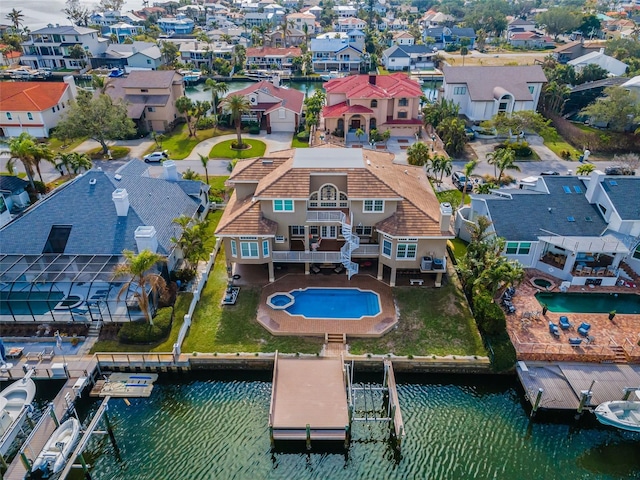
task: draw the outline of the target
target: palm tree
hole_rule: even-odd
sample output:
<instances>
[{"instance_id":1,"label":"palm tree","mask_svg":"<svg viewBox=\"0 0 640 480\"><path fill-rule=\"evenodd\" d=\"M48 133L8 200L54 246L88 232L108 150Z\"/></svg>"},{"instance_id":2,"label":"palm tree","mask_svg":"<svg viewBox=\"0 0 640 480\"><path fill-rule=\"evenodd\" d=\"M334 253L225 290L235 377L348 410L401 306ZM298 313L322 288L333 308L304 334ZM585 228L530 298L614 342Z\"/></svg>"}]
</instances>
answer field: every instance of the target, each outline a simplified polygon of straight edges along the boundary
<instances>
[{"instance_id":1,"label":"palm tree","mask_svg":"<svg viewBox=\"0 0 640 480\"><path fill-rule=\"evenodd\" d=\"M253 29L256 33L260 35L261 40L261 44L264 48L265 44L266 35L270 30L270 23L264 23L254 27Z\"/></svg>"},{"instance_id":2,"label":"palm tree","mask_svg":"<svg viewBox=\"0 0 640 480\"><path fill-rule=\"evenodd\" d=\"M305 38L305 44L308 48L309 40L309 36L310 36L308 24L305 22L302 26L302 30L304 34Z\"/></svg>"},{"instance_id":3,"label":"palm tree","mask_svg":"<svg viewBox=\"0 0 640 480\"><path fill-rule=\"evenodd\" d=\"M208 171L208 163L209 159L206 155L200 154L198 154L202 165L205 171L206 181L207 184L209 184Z\"/></svg>"},{"instance_id":4,"label":"palm tree","mask_svg":"<svg viewBox=\"0 0 640 480\"><path fill-rule=\"evenodd\" d=\"M54 167L59 171L61 175L64 175L64 169L66 169L68 175L71 171L72 157L73 153L71 152L69 153L59 153L55 158L57 162Z\"/></svg>"},{"instance_id":5,"label":"palm tree","mask_svg":"<svg viewBox=\"0 0 640 480\"><path fill-rule=\"evenodd\" d=\"M35 138L30 135L26 132L22 132L18 137L11 138L8 143L10 158L20 160L24 167L32 189L35 191L35 185L33 177L34 173L34 168L37 162L36 159L39 153L39 147L36 142Z\"/></svg>"},{"instance_id":6,"label":"palm tree","mask_svg":"<svg viewBox=\"0 0 640 480\"><path fill-rule=\"evenodd\" d=\"M355 132L355 136L358 138L358 142L360 143L361 137L365 135L365 133L363 129L362 128L358 128Z\"/></svg>"},{"instance_id":7,"label":"palm tree","mask_svg":"<svg viewBox=\"0 0 640 480\"><path fill-rule=\"evenodd\" d=\"M21 10L16 10L14 7L11 12L4 17L9 20L10 20L13 25L16 34L19 32L20 28L19 28L22 23L24 16Z\"/></svg>"},{"instance_id":8,"label":"palm tree","mask_svg":"<svg viewBox=\"0 0 640 480\"><path fill-rule=\"evenodd\" d=\"M596 169L595 165L590 163L586 163L577 167L576 172L577 175L589 175L592 171Z\"/></svg>"},{"instance_id":9,"label":"palm tree","mask_svg":"<svg viewBox=\"0 0 640 480\"><path fill-rule=\"evenodd\" d=\"M162 276L157 273L149 272L155 265L161 262L166 262L166 258L160 254L154 253L149 250L144 250L137 255L133 252L128 250L123 250L124 262L117 265L114 271L114 278L126 276L131 277L123 285L118 293L117 300L119 301L122 294L128 292L132 286L137 285L134 295L143 314L149 324L153 325L151 314L149 310L149 296L153 296L154 304L157 304L158 293L166 287L166 283Z\"/></svg>"},{"instance_id":10,"label":"palm tree","mask_svg":"<svg viewBox=\"0 0 640 480\"><path fill-rule=\"evenodd\" d=\"M465 198L468 184L470 180L471 175L475 169L478 165L477 159L473 159L464 166L463 170L465 177L465 181L462 192L462 202L463 206L466 203Z\"/></svg>"},{"instance_id":11,"label":"palm tree","mask_svg":"<svg viewBox=\"0 0 640 480\"><path fill-rule=\"evenodd\" d=\"M243 148L244 146L241 135L241 125L242 115L250 113L250 105L248 100L243 95L231 95L226 97L223 103L235 124L237 136L237 143L235 148Z\"/></svg>"},{"instance_id":12,"label":"palm tree","mask_svg":"<svg viewBox=\"0 0 640 480\"><path fill-rule=\"evenodd\" d=\"M443 179L444 175L451 175L453 167L452 160L442 155L435 155L432 161L432 170L436 175L436 177L439 172L440 176L437 183L441 184Z\"/></svg>"},{"instance_id":13,"label":"palm tree","mask_svg":"<svg viewBox=\"0 0 640 480\"><path fill-rule=\"evenodd\" d=\"M191 271L195 272L199 260L204 259L207 252L205 242L207 235L207 230L208 222L206 219L201 221L195 220L183 215L172 221L182 229L179 237L171 238L172 243L176 244L181 249L183 257L189 266Z\"/></svg>"},{"instance_id":14,"label":"palm tree","mask_svg":"<svg viewBox=\"0 0 640 480\"><path fill-rule=\"evenodd\" d=\"M515 151L510 148L499 148L496 152L499 158L496 162L497 167L499 172L497 180L498 184L500 184L503 173L506 170L513 170L520 171L520 167L515 164ZM501 149L501 151L498 155L498 153Z\"/></svg>"},{"instance_id":15,"label":"palm tree","mask_svg":"<svg viewBox=\"0 0 640 480\"><path fill-rule=\"evenodd\" d=\"M90 170L93 166L90 156L86 153L72 152L70 162L67 168L71 168L74 174L78 174L82 170Z\"/></svg>"},{"instance_id":16,"label":"palm tree","mask_svg":"<svg viewBox=\"0 0 640 480\"><path fill-rule=\"evenodd\" d=\"M422 166L426 165L429 161L429 147L421 142L416 142L408 148L407 153L407 160L410 165Z\"/></svg>"},{"instance_id":17,"label":"palm tree","mask_svg":"<svg viewBox=\"0 0 640 480\"><path fill-rule=\"evenodd\" d=\"M219 98L225 95L228 91L228 87L227 83L223 82L218 82L213 79L208 78L205 83L204 90L211 92L212 99L213 109L214 114L218 114L218 106Z\"/></svg>"}]
</instances>

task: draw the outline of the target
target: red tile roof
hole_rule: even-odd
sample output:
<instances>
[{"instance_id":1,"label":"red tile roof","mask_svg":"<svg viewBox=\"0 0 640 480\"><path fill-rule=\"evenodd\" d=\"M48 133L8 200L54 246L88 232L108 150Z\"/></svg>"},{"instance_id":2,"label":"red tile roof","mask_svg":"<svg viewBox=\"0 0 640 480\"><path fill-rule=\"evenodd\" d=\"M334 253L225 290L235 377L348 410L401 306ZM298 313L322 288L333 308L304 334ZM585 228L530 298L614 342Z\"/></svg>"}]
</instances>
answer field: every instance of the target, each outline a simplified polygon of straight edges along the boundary
<instances>
[{"instance_id":1,"label":"red tile roof","mask_svg":"<svg viewBox=\"0 0 640 480\"><path fill-rule=\"evenodd\" d=\"M322 116L326 118L338 118L346 113L355 114L372 114L373 110L361 105L356 105L350 106L346 101L334 105L328 106L323 107L322 112Z\"/></svg>"},{"instance_id":2,"label":"red tile roof","mask_svg":"<svg viewBox=\"0 0 640 480\"><path fill-rule=\"evenodd\" d=\"M5 111L42 111L51 108L59 103L61 98L68 87L67 83L51 82L3 82L0 91L0 110Z\"/></svg>"},{"instance_id":3,"label":"red tile roof","mask_svg":"<svg viewBox=\"0 0 640 480\"><path fill-rule=\"evenodd\" d=\"M246 58L255 57L275 56L279 56L300 57L302 54L301 49L297 47L280 48L272 47L261 47L257 48L246 48Z\"/></svg>"},{"instance_id":4,"label":"red tile roof","mask_svg":"<svg viewBox=\"0 0 640 480\"><path fill-rule=\"evenodd\" d=\"M263 106L270 105L269 110L272 110L278 106L282 105L285 108L297 113L301 113L304 100L304 93L294 89L278 87L267 81L264 80L238 91L232 93L232 95L239 95L246 96L258 90L265 91L272 96L281 100L280 102L265 104L267 103L259 104Z\"/></svg>"},{"instance_id":5,"label":"red tile roof","mask_svg":"<svg viewBox=\"0 0 640 480\"><path fill-rule=\"evenodd\" d=\"M420 86L417 81L410 79L406 74L400 73L389 75L354 75L342 78L338 78L330 80L323 85L327 94L336 93L344 93L348 99L355 98L395 98L400 96L409 97L420 97L423 93ZM375 84L370 82L370 77L374 78Z\"/></svg>"}]
</instances>

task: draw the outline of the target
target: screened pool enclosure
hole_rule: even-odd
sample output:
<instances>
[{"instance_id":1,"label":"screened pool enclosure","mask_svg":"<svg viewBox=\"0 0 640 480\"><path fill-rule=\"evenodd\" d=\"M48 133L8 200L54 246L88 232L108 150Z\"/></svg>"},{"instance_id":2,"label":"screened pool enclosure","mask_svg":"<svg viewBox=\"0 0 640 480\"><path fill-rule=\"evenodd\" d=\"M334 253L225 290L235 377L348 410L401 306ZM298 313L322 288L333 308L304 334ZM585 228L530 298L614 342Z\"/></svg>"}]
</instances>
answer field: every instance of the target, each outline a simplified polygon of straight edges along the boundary
<instances>
[{"instance_id":1,"label":"screened pool enclosure","mask_svg":"<svg viewBox=\"0 0 640 480\"><path fill-rule=\"evenodd\" d=\"M120 290L128 278L114 278L114 270L124 257L117 255L77 255L43 254L41 255L0 255L0 322L88 322L92 321L125 322L145 318L135 297L135 284L117 299Z\"/></svg>"}]
</instances>

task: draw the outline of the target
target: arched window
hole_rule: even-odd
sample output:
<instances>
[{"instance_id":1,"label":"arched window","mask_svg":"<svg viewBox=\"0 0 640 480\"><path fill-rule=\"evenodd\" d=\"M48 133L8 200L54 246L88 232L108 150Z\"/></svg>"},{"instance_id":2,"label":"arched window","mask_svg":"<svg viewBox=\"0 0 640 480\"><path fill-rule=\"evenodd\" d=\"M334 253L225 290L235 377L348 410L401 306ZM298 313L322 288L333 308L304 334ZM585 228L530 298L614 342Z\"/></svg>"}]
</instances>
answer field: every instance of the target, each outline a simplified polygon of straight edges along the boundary
<instances>
[{"instance_id":1,"label":"arched window","mask_svg":"<svg viewBox=\"0 0 640 480\"><path fill-rule=\"evenodd\" d=\"M309 207L317 207L318 205L318 194L319 193L315 192L311 194L309 198Z\"/></svg>"},{"instance_id":2,"label":"arched window","mask_svg":"<svg viewBox=\"0 0 640 480\"><path fill-rule=\"evenodd\" d=\"M322 186L320 190L320 200L323 201L335 201L337 198L337 191L336 187L330 184L329 184Z\"/></svg>"}]
</instances>

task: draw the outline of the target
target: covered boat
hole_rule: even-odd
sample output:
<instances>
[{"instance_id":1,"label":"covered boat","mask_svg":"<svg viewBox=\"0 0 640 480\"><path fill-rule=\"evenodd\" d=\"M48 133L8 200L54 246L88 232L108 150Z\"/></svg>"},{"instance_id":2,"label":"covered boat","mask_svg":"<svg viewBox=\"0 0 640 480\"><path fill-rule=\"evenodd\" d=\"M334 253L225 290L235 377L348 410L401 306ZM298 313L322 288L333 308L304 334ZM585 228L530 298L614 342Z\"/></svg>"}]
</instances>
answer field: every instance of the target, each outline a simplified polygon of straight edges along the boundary
<instances>
[{"instance_id":1,"label":"covered boat","mask_svg":"<svg viewBox=\"0 0 640 480\"><path fill-rule=\"evenodd\" d=\"M640 402L628 401L610 401L599 404L594 413L600 423L622 429L636 432L640 432Z\"/></svg>"},{"instance_id":2,"label":"covered boat","mask_svg":"<svg viewBox=\"0 0 640 480\"><path fill-rule=\"evenodd\" d=\"M44 477L60 472L64 467L80 434L80 424L78 420L74 418L69 418L58 427L53 433L34 462L31 471L33 473L40 473Z\"/></svg>"},{"instance_id":3,"label":"covered boat","mask_svg":"<svg viewBox=\"0 0 640 480\"><path fill-rule=\"evenodd\" d=\"M11 444L16 437L26 418L22 410L30 408L32 402L36 392L36 386L33 380L27 376L10 385L0 393L0 454L5 455Z\"/></svg>"}]
</instances>

